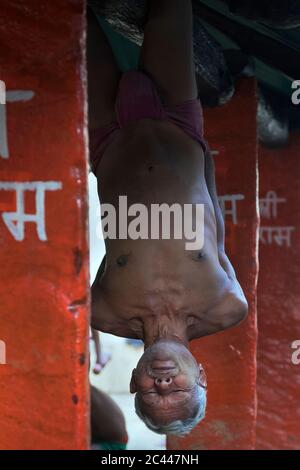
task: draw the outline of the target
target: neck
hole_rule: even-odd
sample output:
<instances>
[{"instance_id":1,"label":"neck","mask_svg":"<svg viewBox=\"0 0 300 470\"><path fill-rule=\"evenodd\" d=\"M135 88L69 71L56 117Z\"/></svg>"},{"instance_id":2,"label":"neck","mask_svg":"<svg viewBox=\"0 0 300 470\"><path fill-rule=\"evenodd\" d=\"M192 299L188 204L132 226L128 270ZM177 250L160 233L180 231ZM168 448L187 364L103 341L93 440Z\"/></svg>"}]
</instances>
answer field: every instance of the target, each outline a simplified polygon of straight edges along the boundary
<instances>
[{"instance_id":1,"label":"neck","mask_svg":"<svg viewBox=\"0 0 300 470\"><path fill-rule=\"evenodd\" d=\"M145 346L145 350L147 348L157 341L162 339L167 340L175 340L179 341L188 347L187 325L184 318L180 318L164 316L158 316L154 318L152 317L143 321L144 326L143 330L144 330L143 338Z\"/></svg>"}]
</instances>

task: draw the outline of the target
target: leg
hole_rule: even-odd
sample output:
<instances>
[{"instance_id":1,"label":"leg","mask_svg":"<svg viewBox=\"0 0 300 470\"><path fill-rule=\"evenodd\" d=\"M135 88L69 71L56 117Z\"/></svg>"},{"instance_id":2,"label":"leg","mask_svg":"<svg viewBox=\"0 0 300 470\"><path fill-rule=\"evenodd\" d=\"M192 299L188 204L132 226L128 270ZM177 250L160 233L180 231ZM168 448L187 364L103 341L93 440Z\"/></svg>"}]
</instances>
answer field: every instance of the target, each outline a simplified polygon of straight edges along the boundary
<instances>
[{"instance_id":1,"label":"leg","mask_svg":"<svg viewBox=\"0 0 300 470\"><path fill-rule=\"evenodd\" d=\"M88 24L87 33L87 58L88 80L88 97L89 119L89 131L110 123L115 117L114 110L114 106L119 78L120 74L108 41L99 24L97 19L92 10L88 8L87 13L87 20Z\"/></svg>"},{"instance_id":2,"label":"leg","mask_svg":"<svg viewBox=\"0 0 300 470\"><path fill-rule=\"evenodd\" d=\"M163 102L168 105L177 104L183 101L197 98L197 89L194 66L193 51L193 25L191 0L149 0L149 6L148 19L145 26L144 35L144 39L141 51L140 62L140 68L150 75L155 82L160 92Z\"/></svg>"},{"instance_id":3,"label":"leg","mask_svg":"<svg viewBox=\"0 0 300 470\"><path fill-rule=\"evenodd\" d=\"M95 348L96 357L96 361L93 368L93 373L97 375L98 374L99 374L106 365L111 358L110 354L103 351L100 343L99 332L96 330L92 329L92 338L94 342Z\"/></svg>"}]
</instances>

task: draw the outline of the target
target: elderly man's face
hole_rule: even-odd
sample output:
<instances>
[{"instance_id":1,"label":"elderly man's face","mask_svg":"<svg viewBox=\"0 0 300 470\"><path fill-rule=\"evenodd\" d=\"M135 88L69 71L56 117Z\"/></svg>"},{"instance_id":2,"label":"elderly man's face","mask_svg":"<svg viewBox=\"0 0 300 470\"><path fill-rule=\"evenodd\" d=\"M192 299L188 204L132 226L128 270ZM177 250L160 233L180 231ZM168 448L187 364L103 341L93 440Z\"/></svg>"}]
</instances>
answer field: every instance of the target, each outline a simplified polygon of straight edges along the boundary
<instances>
[{"instance_id":1,"label":"elderly man's face","mask_svg":"<svg viewBox=\"0 0 300 470\"><path fill-rule=\"evenodd\" d=\"M137 393L140 409L142 413L150 418L155 425L165 425L176 420L184 420L193 416L197 405L196 398L196 391L197 385L206 386L206 381L204 372L202 367L198 365L194 358L187 348L181 342L166 340L160 340L146 350L133 373L130 388L131 393Z\"/></svg>"}]
</instances>

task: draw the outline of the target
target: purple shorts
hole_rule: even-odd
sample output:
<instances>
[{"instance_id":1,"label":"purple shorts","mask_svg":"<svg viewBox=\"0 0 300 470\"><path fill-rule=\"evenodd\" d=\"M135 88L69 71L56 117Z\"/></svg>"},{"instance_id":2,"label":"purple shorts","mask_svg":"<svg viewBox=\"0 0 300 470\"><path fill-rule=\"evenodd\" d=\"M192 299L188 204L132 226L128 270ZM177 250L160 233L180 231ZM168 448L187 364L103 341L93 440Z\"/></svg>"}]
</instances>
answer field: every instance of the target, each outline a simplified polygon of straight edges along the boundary
<instances>
[{"instance_id":1,"label":"purple shorts","mask_svg":"<svg viewBox=\"0 0 300 470\"><path fill-rule=\"evenodd\" d=\"M153 119L171 122L184 130L189 136L200 144L205 152L207 148L203 135L203 120L202 107L199 100L189 100L176 105L164 106L158 94L155 84L144 72L133 70L124 73L120 79L115 107L116 117L116 121L102 127L89 132L90 143L91 161L92 170L95 174L98 165L108 145L112 140L116 131L123 128L129 123L143 119Z\"/></svg>"}]
</instances>

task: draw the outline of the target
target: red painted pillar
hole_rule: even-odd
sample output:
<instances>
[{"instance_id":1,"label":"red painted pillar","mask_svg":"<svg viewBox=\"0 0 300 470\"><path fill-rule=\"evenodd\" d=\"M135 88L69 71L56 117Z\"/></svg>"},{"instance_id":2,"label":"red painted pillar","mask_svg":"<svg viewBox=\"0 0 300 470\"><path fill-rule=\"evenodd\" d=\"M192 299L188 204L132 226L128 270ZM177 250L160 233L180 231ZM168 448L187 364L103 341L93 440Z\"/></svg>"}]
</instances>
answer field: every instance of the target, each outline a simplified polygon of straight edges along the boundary
<instances>
[{"instance_id":1,"label":"red painted pillar","mask_svg":"<svg viewBox=\"0 0 300 470\"><path fill-rule=\"evenodd\" d=\"M225 211L227 252L236 270L238 278L244 289L249 305L249 315L246 321L240 326L212 336L192 342L192 351L197 359L204 365L208 378L208 398L207 415L204 421L186 438L169 438L168 449L253 449L255 444L256 384L256 287L258 267L257 260L257 234L258 222L257 199L257 154L255 82L251 79L245 79L239 82L235 97L224 107L205 111L205 124L206 136L211 148L215 153L215 159L218 191L221 205Z\"/></svg>"},{"instance_id":2,"label":"red painted pillar","mask_svg":"<svg viewBox=\"0 0 300 470\"><path fill-rule=\"evenodd\" d=\"M85 20L83 0L22 1L2 0L0 22L1 63L0 78L6 85L6 105L0 105L0 351L0 449L86 449L89 441L87 335L89 319L87 223L87 155L85 98L86 100L85 53Z\"/></svg>"},{"instance_id":3,"label":"red painted pillar","mask_svg":"<svg viewBox=\"0 0 300 470\"><path fill-rule=\"evenodd\" d=\"M299 160L300 132L294 132L288 147L278 150L269 150L259 147L259 154L261 223L260 236L260 270L258 286L258 326L259 330L257 391L258 401L257 432L257 449L300 449L300 365L297 360L300 356L291 344L298 340L298 352L300 348L300 243L299 239L300 221L299 217L300 195L300 164Z\"/></svg>"}]
</instances>

